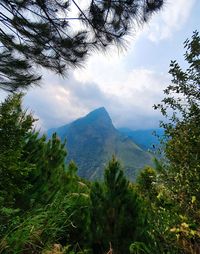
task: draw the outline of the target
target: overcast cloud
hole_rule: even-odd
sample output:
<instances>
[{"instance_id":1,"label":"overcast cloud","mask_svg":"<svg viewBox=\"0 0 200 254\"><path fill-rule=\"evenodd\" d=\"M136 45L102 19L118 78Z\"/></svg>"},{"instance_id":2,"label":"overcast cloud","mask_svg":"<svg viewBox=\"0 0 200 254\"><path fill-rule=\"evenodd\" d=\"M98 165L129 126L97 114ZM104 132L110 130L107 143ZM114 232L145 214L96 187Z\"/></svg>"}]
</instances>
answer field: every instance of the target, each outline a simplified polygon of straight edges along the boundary
<instances>
[{"instance_id":1,"label":"overcast cloud","mask_svg":"<svg viewBox=\"0 0 200 254\"><path fill-rule=\"evenodd\" d=\"M152 110L153 103L158 103L162 98L162 91L169 82L168 76L163 74L159 74L149 70L143 69L134 70L127 72L116 68L115 82L113 83L110 78L106 79L106 75L102 77L100 83L97 83L98 79L98 74L94 79L81 81L81 76L77 79L71 74L68 80L62 80L55 76L53 77L46 77L45 80L48 84L39 88L34 88L28 92L24 100L24 104L25 106L34 110L34 114L39 118L38 126L41 126L43 130L53 127L60 126L86 114L90 111L103 106L107 109L115 125L118 127L126 126L131 128L152 127L157 127L160 114ZM109 76L109 70L107 74Z\"/></svg>"},{"instance_id":2,"label":"overcast cloud","mask_svg":"<svg viewBox=\"0 0 200 254\"><path fill-rule=\"evenodd\" d=\"M183 26L187 25L187 22L190 17L193 7L194 9L195 3L199 0L175 0L177 1L172 0L168 0L167 2L166 0L165 6L163 10L160 14L161 15L154 16L150 24L147 29L148 38L154 42L158 43L157 42L164 39L167 39L173 36L176 31L181 30Z\"/></svg>"}]
</instances>

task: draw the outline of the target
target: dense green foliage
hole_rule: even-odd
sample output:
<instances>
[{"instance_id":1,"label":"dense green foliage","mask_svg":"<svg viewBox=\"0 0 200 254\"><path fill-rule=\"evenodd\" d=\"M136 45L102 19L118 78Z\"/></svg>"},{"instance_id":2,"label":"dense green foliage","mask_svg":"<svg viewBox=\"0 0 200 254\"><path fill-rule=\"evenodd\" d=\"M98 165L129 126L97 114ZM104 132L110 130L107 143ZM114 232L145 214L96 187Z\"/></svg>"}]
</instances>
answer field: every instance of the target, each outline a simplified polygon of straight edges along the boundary
<instances>
[{"instance_id":1,"label":"dense green foliage","mask_svg":"<svg viewBox=\"0 0 200 254\"><path fill-rule=\"evenodd\" d=\"M6 253L25 253L39 253L55 247L70 250L77 252L86 250L91 253L103 253L113 247L114 253L124 253L124 250L128 251L130 245L133 241L142 239L145 225L142 202L130 184L125 178L118 162L113 158L106 169L103 182L92 183L86 182L77 176L77 168L74 162L70 162L69 167L65 166L65 143L61 144L59 139L54 133L48 142L44 136L40 137L33 129L33 119L31 115L21 109L22 94L9 96L1 106L1 116L0 121L2 134L1 167L1 232L0 252ZM10 153L8 157L6 151ZM7 141L3 137L7 137Z\"/></svg>"},{"instance_id":2,"label":"dense green foliage","mask_svg":"<svg viewBox=\"0 0 200 254\"><path fill-rule=\"evenodd\" d=\"M25 145L28 133L31 130L33 122L31 115L27 115L22 111L21 106L21 95L17 95L11 98L10 96L1 106L0 109L0 138L1 142L0 149L0 214L0 224L1 222L0 235L4 229L7 228L7 222L11 219L13 215L19 212L19 208L17 204L19 196L23 196L30 187L30 185L27 178L33 168L33 165L29 163L23 156L24 150L23 148Z\"/></svg>"},{"instance_id":3,"label":"dense green foliage","mask_svg":"<svg viewBox=\"0 0 200 254\"><path fill-rule=\"evenodd\" d=\"M6 223L12 219L12 215L21 213L21 212L31 208L36 203L50 200L52 196L59 188L58 183L64 171L64 159L66 155L64 144L61 144L58 138L54 135L48 143L44 136L39 138L38 133L33 131L33 126L34 120L31 115L22 110L21 105L22 94L16 94L7 98L0 108L0 137L1 141L0 156L0 184L1 190L0 194L1 208L1 231L6 227Z\"/></svg>"},{"instance_id":4,"label":"dense green foliage","mask_svg":"<svg viewBox=\"0 0 200 254\"><path fill-rule=\"evenodd\" d=\"M157 109L160 109L161 113L166 117L166 121L161 122L161 126L165 132L165 140L163 143L164 158L160 161L155 160L155 169L148 167L143 170L138 177L137 182L137 189L144 199L148 208L149 239L145 246L141 246L145 253L172 253L176 254L183 253L191 253L189 254L199 253L200 249L200 201L199 197L200 191L200 159L199 155L200 141L200 96L200 68L200 61L199 57L200 53L200 38L199 33L195 31L191 40L186 40L184 46L186 49L185 58L188 68L184 71L175 60L171 62L169 73L172 75L172 82L164 91L166 96L160 104L153 106Z\"/></svg>"},{"instance_id":5,"label":"dense green foliage","mask_svg":"<svg viewBox=\"0 0 200 254\"><path fill-rule=\"evenodd\" d=\"M21 109L21 104L22 94L7 97L9 98L1 105L0 126L1 124L0 134L2 143L0 155L1 162L0 167L1 176L0 180L1 188L0 196L1 204L1 219L0 236L2 237L8 234L1 242L1 251L5 250L6 253L21 252L27 249L27 254L32 250L39 252L43 246L49 243L53 243L58 239L65 241L67 237L65 228L75 228L71 220L76 212L78 219L82 215L81 204L81 200L87 199L82 193L87 186L83 183L78 181L78 177L76 176L75 165L71 163L68 171L65 165L65 160L66 152L64 148L65 144L61 144L55 133L47 143L45 136L39 137L38 133L33 130L33 120L32 116ZM70 235L70 240L78 241ZM84 229L86 225L82 224Z\"/></svg>"},{"instance_id":6,"label":"dense green foliage","mask_svg":"<svg viewBox=\"0 0 200 254\"><path fill-rule=\"evenodd\" d=\"M142 211L142 204L129 182L125 177L118 161L113 158L105 170L104 181L102 184L98 183L93 184L91 190L92 215L91 220L92 223L91 232L93 239L93 253L105 253L109 248L109 243L112 248L114 253L128 253L129 247L132 242L141 240L144 234L145 222L145 215Z\"/></svg>"},{"instance_id":7,"label":"dense green foliage","mask_svg":"<svg viewBox=\"0 0 200 254\"><path fill-rule=\"evenodd\" d=\"M198 253L200 244L200 201L199 197L200 191L200 127L200 60L200 38L199 34L196 30L190 40L186 40L184 44L186 51L184 55L188 68L184 71L175 60L171 62L169 73L172 75L172 84L168 86L164 92L166 96L160 104L154 107L160 109L163 115L167 118L167 122L162 122L161 126L165 128L166 141L164 145L164 151L166 159L162 164L157 163L157 178L152 189L157 189L156 204L162 197L162 205L155 205L157 212L162 210L162 216L168 216L165 226L167 230L165 235L168 242L173 243L171 237L175 240L176 246L180 249L178 253ZM164 217L157 217L159 221L163 223Z\"/></svg>"},{"instance_id":8,"label":"dense green foliage","mask_svg":"<svg viewBox=\"0 0 200 254\"><path fill-rule=\"evenodd\" d=\"M120 43L122 38L129 33L131 27L146 22L151 14L159 10L163 4L163 0L146 1L128 0L111 1L105 0L100 1L96 0L80 2L81 1L57 0L0 0L0 75L1 79L0 88L10 91L14 91L20 88L26 88L39 81L41 77L36 72L34 66L40 66L55 71L56 73L63 74L71 67L80 65L87 55L94 49L104 49L109 45L114 43Z\"/></svg>"}]
</instances>

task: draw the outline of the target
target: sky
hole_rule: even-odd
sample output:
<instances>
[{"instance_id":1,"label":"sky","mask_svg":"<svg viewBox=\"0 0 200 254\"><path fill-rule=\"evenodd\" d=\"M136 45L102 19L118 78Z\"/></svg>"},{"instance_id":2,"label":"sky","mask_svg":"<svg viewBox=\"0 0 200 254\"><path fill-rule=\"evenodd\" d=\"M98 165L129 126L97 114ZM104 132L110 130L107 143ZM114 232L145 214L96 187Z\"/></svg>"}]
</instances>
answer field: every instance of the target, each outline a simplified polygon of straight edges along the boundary
<instances>
[{"instance_id":1,"label":"sky","mask_svg":"<svg viewBox=\"0 0 200 254\"><path fill-rule=\"evenodd\" d=\"M84 64L82 68L71 70L68 77L63 78L55 75L54 73L43 71L43 79L40 87L34 87L29 89L24 99L23 104L24 108L28 108L38 120L37 127L43 131L66 124L80 117L97 108L104 106L107 110L113 121L115 127L126 127L132 129L141 129L158 128L161 117L161 113L153 109L153 105L159 103L164 97L163 90L170 84L171 76L168 74L170 61L175 59L184 67L183 53L184 55L183 43L186 39L191 37L193 31L200 29L200 0L167 0L162 11L152 17L149 22L133 34L133 36L127 39L127 51L114 48L105 53L100 52L92 54Z\"/></svg>"}]
</instances>

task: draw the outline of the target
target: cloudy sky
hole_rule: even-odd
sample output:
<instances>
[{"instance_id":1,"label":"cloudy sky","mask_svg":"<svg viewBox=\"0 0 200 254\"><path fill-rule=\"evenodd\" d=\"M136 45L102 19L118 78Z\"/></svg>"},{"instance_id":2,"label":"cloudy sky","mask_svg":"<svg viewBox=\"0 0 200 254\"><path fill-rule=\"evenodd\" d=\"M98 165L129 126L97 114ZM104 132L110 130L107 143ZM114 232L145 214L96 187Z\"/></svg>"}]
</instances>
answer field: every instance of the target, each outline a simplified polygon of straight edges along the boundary
<instances>
[{"instance_id":1,"label":"cloudy sky","mask_svg":"<svg viewBox=\"0 0 200 254\"><path fill-rule=\"evenodd\" d=\"M200 28L200 0L167 0L165 6L161 12L152 18L150 22L137 32L133 37L128 39L128 46L127 50L122 52L116 49L111 50L105 54L97 53L93 54L85 63L83 68L71 72L67 78L63 79L49 72L44 73L43 80L40 88L36 87L30 89L24 99L24 107L31 109L34 114L39 120L37 126L43 130L54 127L58 127L86 114L96 108L104 106L109 113L116 127L128 127L134 129L144 129L158 127L159 121L161 117L160 113L153 110L152 105L160 102L163 97L163 90L170 82L170 77L168 73L170 61L176 59L184 66L183 55L183 42L192 35L192 31Z\"/></svg>"}]
</instances>

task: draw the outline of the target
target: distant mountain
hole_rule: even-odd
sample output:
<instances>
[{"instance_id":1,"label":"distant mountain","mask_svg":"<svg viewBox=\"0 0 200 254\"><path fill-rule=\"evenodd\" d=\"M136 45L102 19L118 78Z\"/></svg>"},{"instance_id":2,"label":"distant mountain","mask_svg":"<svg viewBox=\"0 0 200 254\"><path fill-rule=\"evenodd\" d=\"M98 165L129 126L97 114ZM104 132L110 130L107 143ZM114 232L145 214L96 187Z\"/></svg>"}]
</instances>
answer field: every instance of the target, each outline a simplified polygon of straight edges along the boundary
<instances>
[{"instance_id":1,"label":"distant mountain","mask_svg":"<svg viewBox=\"0 0 200 254\"><path fill-rule=\"evenodd\" d=\"M131 130L127 128L121 128L117 130L122 133L124 135L128 137L139 146L143 149L147 151L148 150L154 150L154 146L155 147L159 146L160 143L159 138L162 138L164 134L164 130L161 128L150 129L144 130Z\"/></svg>"},{"instance_id":2,"label":"distant mountain","mask_svg":"<svg viewBox=\"0 0 200 254\"><path fill-rule=\"evenodd\" d=\"M87 115L71 123L58 128L49 130L48 133L49 138L53 132L57 132L58 136L63 140L66 138L67 142L66 146L68 151L67 162L71 160L75 161L79 169L78 174L82 177L90 179L95 179L103 177L103 171L108 162L111 158L113 154L121 161L125 171L125 173L130 179L134 179L138 171L146 165L152 165L152 155L144 151L138 146L128 137L117 130L113 125L110 117L106 110L102 107L91 112Z\"/></svg>"}]
</instances>

